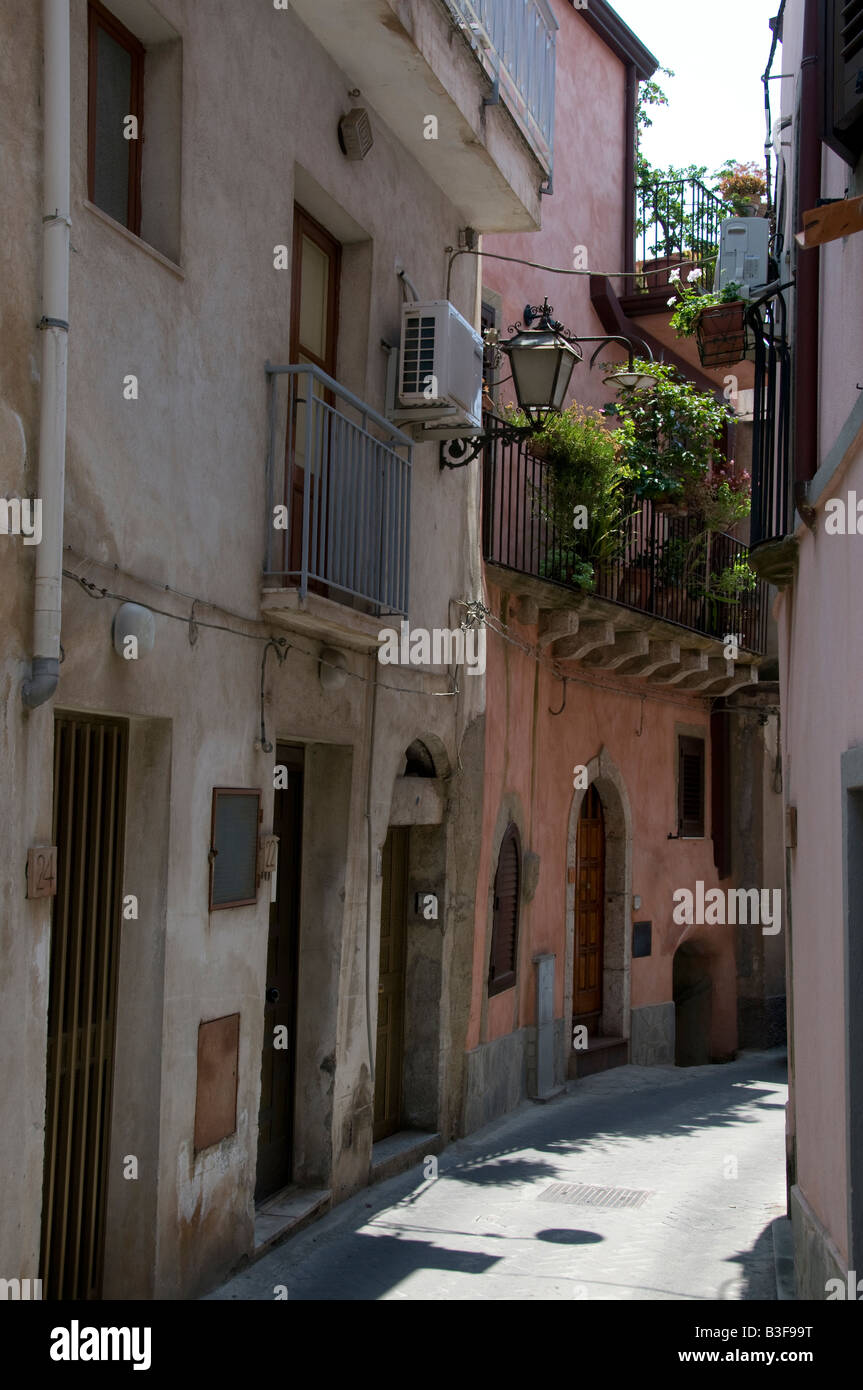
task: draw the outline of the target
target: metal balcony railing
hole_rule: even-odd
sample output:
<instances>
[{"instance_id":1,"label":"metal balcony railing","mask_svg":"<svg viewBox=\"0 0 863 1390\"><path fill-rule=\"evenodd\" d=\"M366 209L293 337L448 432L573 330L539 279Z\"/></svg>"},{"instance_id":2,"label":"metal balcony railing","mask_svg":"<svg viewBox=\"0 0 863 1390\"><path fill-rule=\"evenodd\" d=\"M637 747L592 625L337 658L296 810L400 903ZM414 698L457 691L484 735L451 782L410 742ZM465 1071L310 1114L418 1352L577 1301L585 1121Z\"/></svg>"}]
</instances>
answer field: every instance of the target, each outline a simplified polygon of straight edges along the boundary
<instances>
[{"instance_id":1,"label":"metal balcony railing","mask_svg":"<svg viewBox=\"0 0 863 1390\"><path fill-rule=\"evenodd\" d=\"M720 223L731 214L731 208L697 179L681 178L662 182L636 186L636 262L644 271L643 289L656 290L667 286L670 269L675 265L702 269L706 278L711 279L719 244Z\"/></svg>"},{"instance_id":2,"label":"metal balcony railing","mask_svg":"<svg viewBox=\"0 0 863 1390\"><path fill-rule=\"evenodd\" d=\"M552 172L555 104L555 78L557 22L547 0L444 0L494 84L493 101L499 95L518 123L550 176Z\"/></svg>"},{"instance_id":3,"label":"metal balcony railing","mask_svg":"<svg viewBox=\"0 0 863 1390\"><path fill-rule=\"evenodd\" d=\"M759 581L755 589L730 601L724 597L719 576L748 557L748 546L725 533L706 533L697 518L667 514L649 502L632 499L624 508L621 539L612 558L595 572L593 595L719 640L729 633L740 634L742 648L760 654L766 650L767 616L767 585ZM509 446L493 438L485 448L483 496L483 548L485 561L582 593L586 592L576 581L580 554L571 532L564 536L553 523L553 465L533 455L524 441Z\"/></svg>"},{"instance_id":4,"label":"metal balcony railing","mask_svg":"<svg viewBox=\"0 0 863 1390\"><path fill-rule=\"evenodd\" d=\"M267 538L264 579L296 587L303 598L309 591L355 606L371 605L375 612L407 616L408 606L412 441L384 417L314 365L267 365L270 388L269 442L267 468Z\"/></svg>"},{"instance_id":5,"label":"metal balcony railing","mask_svg":"<svg viewBox=\"0 0 863 1390\"><path fill-rule=\"evenodd\" d=\"M792 531L791 420L791 360L786 328L786 305L782 293L776 293L753 302L747 312L747 323L755 339L755 375L753 421L753 500L749 543L754 548L766 542L784 539Z\"/></svg>"}]
</instances>

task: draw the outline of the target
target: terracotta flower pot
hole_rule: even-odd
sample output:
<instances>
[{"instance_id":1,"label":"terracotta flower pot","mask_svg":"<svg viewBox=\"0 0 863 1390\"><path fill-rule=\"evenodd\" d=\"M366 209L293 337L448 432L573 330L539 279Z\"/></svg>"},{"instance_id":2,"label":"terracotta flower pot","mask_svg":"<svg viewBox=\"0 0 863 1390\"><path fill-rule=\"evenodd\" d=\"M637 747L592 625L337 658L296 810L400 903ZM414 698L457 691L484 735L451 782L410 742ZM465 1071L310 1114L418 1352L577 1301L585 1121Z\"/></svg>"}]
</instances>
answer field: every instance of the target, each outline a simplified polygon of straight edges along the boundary
<instances>
[{"instance_id":1,"label":"terracotta flower pot","mask_svg":"<svg viewBox=\"0 0 863 1390\"><path fill-rule=\"evenodd\" d=\"M737 300L712 306L702 309L696 324L696 339L702 366L735 365L743 359L745 348L744 300Z\"/></svg>"}]
</instances>

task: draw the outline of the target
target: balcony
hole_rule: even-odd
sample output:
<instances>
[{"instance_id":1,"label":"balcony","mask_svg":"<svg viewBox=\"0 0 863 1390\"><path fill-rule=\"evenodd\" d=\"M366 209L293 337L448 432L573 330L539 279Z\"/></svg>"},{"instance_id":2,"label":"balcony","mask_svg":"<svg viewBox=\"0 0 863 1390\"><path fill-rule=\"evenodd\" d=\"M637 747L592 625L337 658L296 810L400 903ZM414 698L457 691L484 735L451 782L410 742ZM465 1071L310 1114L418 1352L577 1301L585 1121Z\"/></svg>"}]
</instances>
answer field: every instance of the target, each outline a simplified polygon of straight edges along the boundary
<instances>
[{"instance_id":1,"label":"balcony","mask_svg":"<svg viewBox=\"0 0 863 1390\"><path fill-rule=\"evenodd\" d=\"M536 231L541 221L540 186L552 176L556 22L546 0L308 0L292 0L292 9L346 76L348 88L358 87L366 104L382 119L471 226L482 232ZM436 122L429 136L428 117Z\"/></svg>"},{"instance_id":2,"label":"balcony","mask_svg":"<svg viewBox=\"0 0 863 1390\"><path fill-rule=\"evenodd\" d=\"M696 178L683 178L637 186L636 191L635 270L640 272L633 292L625 295L621 302L624 311L631 316L666 312L670 294L669 273L676 267L683 277L692 269L701 269L707 282L711 283L719 245L721 222L731 215L731 208Z\"/></svg>"},{"instance_id":3,"label":"balcony","mask_svg":"<svg viewBox=\"0 0 863 1390\"><path fill-rule=\"evenodd\" d=\"M790 583L795 575L798 544L793 534L792 506L791 407L792 396L791 353L787 338L787 310L783 294L778 292L763 297L753 303L747 313L747 323L755 344L755 371L753 435L753 501L750 534L753 568L766 580L782 588Z\"/></svg>"},{"instance_id":4,"label":"balcony","mask_svg":"<svg viewBox=\"0 0 863 1390\"><path fill-rule=\"evenodd\" d=\"M322 633L361 648L376 647L381 615L407 617L408 605L412 441L376 411L314 365L269 366L270 410L266 488L267 532L262 609L269 616L295 628Z\"/></svg>"},{"instance_id":5,"label":"balcony","mask_svg":"<svg viewBox=\"0 0 863 1390\"><path fill-rule=\"evenodd\" d=\"M728 534L706 533L696 518L668 514L649 502L633 502L615 558L596 572L592 592L577 585L578 555L570 537L561 537L550 520L551 464L534 456L523 442L506 446L495 440L486 447L484 464L483 557L503 588L522 597L525 621L539 621L539 641L558 660L575 660L619 674L716 696L757 682L757 665L767 646L767 585L759 582L755 590L731 600L724 597L718 577L748 556L748 547ZM732 670L721 655L727 634L736 633L740 652Z\"/></svg>"},{"instance_id":6,"label":"balcony","mask_svg":"<svg viewBox=\"0 0 863 1390\"><path fill-rule=\"evenodd\" d=\"M494 97L503 100L549 174L552 170L555 103L555 78L557 22L546 0L445 0L493 84Z\"/></svg>"}]
</instances>

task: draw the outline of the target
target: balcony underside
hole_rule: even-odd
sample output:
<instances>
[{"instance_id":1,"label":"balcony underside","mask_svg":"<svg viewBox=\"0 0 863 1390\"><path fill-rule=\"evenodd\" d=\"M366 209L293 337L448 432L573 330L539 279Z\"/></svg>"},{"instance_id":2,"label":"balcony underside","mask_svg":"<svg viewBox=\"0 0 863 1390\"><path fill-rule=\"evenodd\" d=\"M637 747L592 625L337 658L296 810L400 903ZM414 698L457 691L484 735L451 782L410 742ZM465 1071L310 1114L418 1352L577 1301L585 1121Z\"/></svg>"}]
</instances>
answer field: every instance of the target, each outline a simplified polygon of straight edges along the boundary
<instances>
[{"instance_id":1,"label":"balcony underside","mask_svg":"<svg viewBox=\"0 0 863 1390\"><path fill-rule=\"evenodd\" d=\"M741 648L735 661L725 661L723 640L698 633L673 622L604 598L575 592L488 562L485 569L489 580L514 597L514 616L523 624L537 627L537 645L565 671L568 665L679 691L715 698L730 695L741 688L757 686L761 656Z\"/></svg>"},{"instance_id":2,"label":"balcony underside","mask_svg":"<svg viewBox=\"0 0 863 1390\"><path fill-rule=\"evenodd\" d=\"M541 221L540 185L549 172L537 153L532 151L503 102L483 106L492 85L444 7L374 0L292 0L292 9L347 76L347 87L360 89L359 105L369 104L468 222L482 232L536 231ZM428 115L437 120L436 138L428 138Z\"/></svg>"}]
</instances>

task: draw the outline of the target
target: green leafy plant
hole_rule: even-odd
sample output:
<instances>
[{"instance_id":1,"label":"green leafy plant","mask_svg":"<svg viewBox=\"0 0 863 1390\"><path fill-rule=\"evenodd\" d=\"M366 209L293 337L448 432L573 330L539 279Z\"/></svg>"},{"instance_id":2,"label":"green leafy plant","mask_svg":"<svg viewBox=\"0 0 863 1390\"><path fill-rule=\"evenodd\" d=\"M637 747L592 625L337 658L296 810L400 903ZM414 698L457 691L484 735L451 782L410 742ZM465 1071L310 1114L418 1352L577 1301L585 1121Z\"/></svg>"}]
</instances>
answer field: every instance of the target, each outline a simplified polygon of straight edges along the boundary
<instances>
[{"instance_id":1,"label":"green leafy plant","mask_svg":"<svg viewBox=\"0 0 863 1390\"><path fill-rule=\"evenodd\" d=\"M625 543L628 471L621 463L621 442L616 433L606 428L599 413L574 405L563 413L549 416L542 430L531 439L531 452L549 463L543 487L532 487L535 514L553 525L557 540L543 558L543 573L561 576L583 588L593 588L596 570L612 561ZM510 415L514 423L522 424L526 422L517 412ZM576 517L585 523L576 527Z\"/></svg>"},{"instance_id":2,"label":"green leafy plant","mask_svg":"<svg viewBox=\"0 0 863 1390\"><path fill-rule=\"evenodd\" d=\"M759 202L767 191L765 172L755 162L743 163L728 159L713 176L717 182L719 194L728 205L735 216L744 215L750 204Z\"/></svg>"},{"instance_id":3,"label":"green leafy plant","mask_svg":"<svg viewBox=\"0 0 863 1390\"><path fill-rule=\"evenodd\" d=\"M676 306L669 322L678 337L689 337L694 335L698 321L704 309L715 305L736 302L741 296L742 286L736 282L729 282L719 293L705 292L700 288L701 278L700 272L694 270L689 273L687 286L682 286L679 277L672 271L669 282L675 286L676 296L669 299L669 307Z\"/></svg>"},{"instance_id":4,"label":"green leafy plant","mask_svg":"<svg viewBox=\"0 0 863 1390\"><path fill-rule=\"evenodd\" d=\"M708 478L715 464L722 462L723 428L734 417L730 407L717 401L712 392L699 390L672 365L636 360L635 369L653 376L657 383L653 391L633 393L622 398L618 405L620 461L636 497L643 499L683 501L685 486Z\"/></svg>"}]
</instances>

